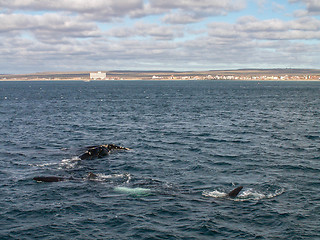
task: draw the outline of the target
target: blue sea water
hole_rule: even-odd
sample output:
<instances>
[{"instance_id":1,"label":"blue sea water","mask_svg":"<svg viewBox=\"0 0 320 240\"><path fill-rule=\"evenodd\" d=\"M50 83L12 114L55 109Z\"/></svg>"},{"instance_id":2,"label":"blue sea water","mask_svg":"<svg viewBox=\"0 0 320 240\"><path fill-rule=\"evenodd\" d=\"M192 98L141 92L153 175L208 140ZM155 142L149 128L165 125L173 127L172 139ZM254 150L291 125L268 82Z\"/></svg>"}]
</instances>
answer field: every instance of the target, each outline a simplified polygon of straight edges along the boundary
<instances>
[{"instance_id":1,"label":"blue sea water","mask_svg":"<svg viewBox=\"0 0 320 240\"><path fill-rule=\"evenodd\" d=\"M0 239L320 239L320 82L172 81L113 81L71 82L0 82ZM81 160L77 157L83 152L85 146L112 143L127 147L132 150L115 152L105 157L91 160ZM60 182L48 183L33 181L35 176L57 176L75 179ZM244 188L238 197L231 199L224 195L241 184ZM99 176L94 180L88 180L87 176L90 171Z\"/></svg>"}]
</instances>

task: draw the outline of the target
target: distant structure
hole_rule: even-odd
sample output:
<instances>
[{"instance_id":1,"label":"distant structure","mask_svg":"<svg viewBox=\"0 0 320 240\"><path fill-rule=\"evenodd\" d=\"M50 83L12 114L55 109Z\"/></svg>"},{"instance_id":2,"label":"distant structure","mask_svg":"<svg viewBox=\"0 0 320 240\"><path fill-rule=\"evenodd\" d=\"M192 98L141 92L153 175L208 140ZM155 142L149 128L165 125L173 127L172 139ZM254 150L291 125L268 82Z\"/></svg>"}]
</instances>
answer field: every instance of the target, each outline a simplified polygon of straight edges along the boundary
<instances>
[{"instance_id":1,"label":"distant structure","mask_svg":"<svg viewBox=\"0 0 320 240\"><path fill-rule=\"evenodd\" d=\"M97 79L104 80L106 79L106 73L102 73L100 70L99 72L91 73L90 74L90 79L95 80L99 80Z\"/></svg>"}]
</instances>

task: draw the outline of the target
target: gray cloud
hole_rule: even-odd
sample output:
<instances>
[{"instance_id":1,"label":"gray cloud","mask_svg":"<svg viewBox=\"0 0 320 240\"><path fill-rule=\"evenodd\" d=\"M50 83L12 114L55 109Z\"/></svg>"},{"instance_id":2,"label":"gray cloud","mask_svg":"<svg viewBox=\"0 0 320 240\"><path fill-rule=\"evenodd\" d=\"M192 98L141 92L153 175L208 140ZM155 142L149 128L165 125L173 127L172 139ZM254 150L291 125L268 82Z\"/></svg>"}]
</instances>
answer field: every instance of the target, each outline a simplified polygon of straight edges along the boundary
<instances>
[{"instance_id":1,"label":"gray cloud","mask_svg":"<svg viewBox=\"0 0 320 240\"><path fill-rule=\"evenodd\" d=\"M4 0L0 0L0 7L4 8L13 9L19 9L40 11L44 10L49 11L60 11L83 12L93 12L104 11L109 10L111 14L117 12L122 14L127 12L132 11L132 9L140 8L144 5L142 0L93 0L89 1L83 0L70 0L66 1L62 0L57 0L53 1L49 0L9 0L11 1Z\"/></svg>"},{"instance_id":2,"label":"gray cloud","mask_svg":"<svg viewBox=\"0 0 320 240\"><path fill-rule=\"evenodd\" d=\"M307 9L306 11L298 11L297 14L299 16L310 14L313 15L320 15L320 1L316 0L289 0L290 3L294 3L301 2L305 4Z\"/></svg>"}]
</instances>

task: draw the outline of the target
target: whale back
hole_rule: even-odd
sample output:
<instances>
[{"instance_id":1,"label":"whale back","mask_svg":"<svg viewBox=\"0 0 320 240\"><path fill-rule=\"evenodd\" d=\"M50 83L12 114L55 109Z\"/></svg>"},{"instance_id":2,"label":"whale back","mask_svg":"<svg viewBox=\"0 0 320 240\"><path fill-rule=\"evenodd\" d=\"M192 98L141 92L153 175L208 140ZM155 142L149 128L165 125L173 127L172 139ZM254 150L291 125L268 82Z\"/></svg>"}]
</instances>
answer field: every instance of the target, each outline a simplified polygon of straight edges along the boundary
<instances>
[{"instance_id":1,"label":"whale back","mask_svg":"<svg viewBox=\"0 0 320 240\"><path fill-rule=\"evenodd\" d=\"M66 179L62 177L49 176L47 177L41 176L37 177L35 177L32 179L38 182L56 182L63 181Z\"/></svg>"}]
</instances>

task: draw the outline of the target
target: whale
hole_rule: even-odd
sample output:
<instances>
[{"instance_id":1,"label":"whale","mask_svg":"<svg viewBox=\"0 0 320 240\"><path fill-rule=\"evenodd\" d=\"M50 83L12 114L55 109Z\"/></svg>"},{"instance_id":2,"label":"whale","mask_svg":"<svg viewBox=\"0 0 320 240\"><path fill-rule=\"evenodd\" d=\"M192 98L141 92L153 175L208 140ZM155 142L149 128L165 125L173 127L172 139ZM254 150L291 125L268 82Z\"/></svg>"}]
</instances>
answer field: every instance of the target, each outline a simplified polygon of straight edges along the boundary
<instances>
[{"instance_id":1,"label":"whale","mask_svg":"<svg viewBox=\"0 0 320 240\"><path fill-rule=\"evenodd\" d=\"M232 198L236 198L240 192L243 188L243 186L240 186L234 189L226 195L229 197Z\"/></svg>"},{"instance_id":2,"label":"whale","mask_svg":"<svg viewBox=\"0 0 320 240\"><path fill-rule=\"evenodd\" d=\"M70 180L83 180L83 179L71 177L67 177L53 176L37 176L39 177L35 177L32 179L38 182L58 182ZM99 176L91 172L89 172L87 178L89 180L96 180L98 177Z\"/></svg>"},{"instance_id":3,"label":"whale","mask_svg":"<svg viewBox=\"0 0 320 240\"><path fill-rule=\"evenodd\" d=\"M42 176L32 178L37 182L57 182L71 180L76 180L81 181L86 180L91 181L95 181L99 179L99 176L91 172L89 172L86 179L84 178L75 178L71 177L67 178L68 177L52 176ZM148 188L137 187L117 186L116 186L114 190L118 192L130 195L137 196L147 196L151 194L152 190ZM243 186L239 186L228 193L224 194L223 198L224 197L225 197L233 199L237 197L243 188Z\"/></svg>"},{"instance_id":4,"label":"whale","mask_svg":"<svg viewBox=\"0 0 320 240\"><path fill-rule=\"evenodd\" d=\"M74 178L68 178L53 176L38 176L40 177L35 177L32 179L38 182L58 182L67 180L71 180Z\"/></svg>"},{"instance_id":5,"label":"whale","mask_svg":"<svg viewBox=\"0 0 320 240\"><path fill-rule=\"evenodd\" d=\"M100 145L90 146L86 147L87 150L82 154L78 157L82 160L92 159L97 158L101 158L108 155L111 152L115 150L130 150L129 148L118 146L114 144L108 144L104 145Z\"/></svg>"}]
</instances>

